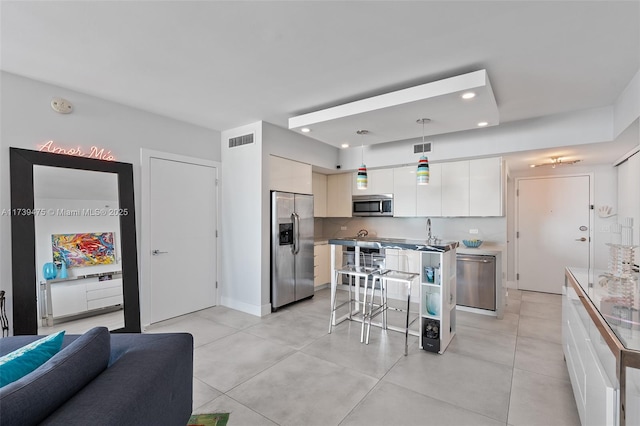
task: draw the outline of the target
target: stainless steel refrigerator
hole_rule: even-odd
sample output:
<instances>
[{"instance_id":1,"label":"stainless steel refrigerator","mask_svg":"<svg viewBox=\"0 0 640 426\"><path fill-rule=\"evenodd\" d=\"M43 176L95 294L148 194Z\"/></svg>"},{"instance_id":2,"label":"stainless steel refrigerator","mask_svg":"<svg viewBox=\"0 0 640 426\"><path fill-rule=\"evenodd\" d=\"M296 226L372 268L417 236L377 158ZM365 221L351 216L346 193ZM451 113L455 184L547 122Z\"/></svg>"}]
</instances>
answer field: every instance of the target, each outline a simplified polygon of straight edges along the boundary
<instances>
[{"instance_id":1,"label":"stainless steel refrigerator","mask_svg":"<svg viewBox=\"0 0 640 426\"><path fill-rule=\"evenodd\" d=\"M314 295L314 237L313 196L309 195L272 191L271 197L271 302L273 311L285 305Z\"/></svg>"}]
</instances>

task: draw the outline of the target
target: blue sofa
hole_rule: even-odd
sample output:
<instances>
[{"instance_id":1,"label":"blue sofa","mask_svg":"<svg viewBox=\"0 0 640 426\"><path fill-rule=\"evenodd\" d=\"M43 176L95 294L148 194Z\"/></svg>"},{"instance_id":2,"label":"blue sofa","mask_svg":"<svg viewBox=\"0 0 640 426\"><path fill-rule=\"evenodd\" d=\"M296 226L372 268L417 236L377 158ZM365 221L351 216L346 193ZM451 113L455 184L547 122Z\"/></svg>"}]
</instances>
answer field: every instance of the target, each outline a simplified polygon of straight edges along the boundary
<instances>
[{"instance_id":1,"label":"blue sofa","mask_svg":"<svg viewBox=\"0 0 640 426\"><path fill-rule=\"evenodd\" d=\"M0 426L41 424L50 425L181 425L187 425L192 409L193 362L193 337L187 333L151 334L110 334L106 328L99 326L82 335L65 335L61 350L38 369L18 380L0 388ZM0 339L0 356L7 354L43 336L14 336Z\"/></svg>"}]
</instances>

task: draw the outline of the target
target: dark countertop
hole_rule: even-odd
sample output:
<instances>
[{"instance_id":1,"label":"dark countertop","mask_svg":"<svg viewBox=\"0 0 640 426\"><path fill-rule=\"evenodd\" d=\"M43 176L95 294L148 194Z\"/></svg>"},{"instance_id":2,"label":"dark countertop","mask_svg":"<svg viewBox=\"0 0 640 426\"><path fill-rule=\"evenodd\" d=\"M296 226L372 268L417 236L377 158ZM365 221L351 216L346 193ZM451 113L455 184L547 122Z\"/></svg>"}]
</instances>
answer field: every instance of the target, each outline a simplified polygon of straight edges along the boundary
<instances>
[{"instance_id":1,"label":"dark countertop","mask_svg":"<svg viewBox=\"0 0 640 426\"><path fill-rule=\"evenodd\" d=\"M430 245L423 240L412 240L395 238L373 237L353 237L351 238L337 238L329 239L328 244L340 245L349 247L374 248L396 249L422 251L439 252L446 252L458 247L459 243L457 241L447 242L442 242Z\"/></svg>"}]
</instances>

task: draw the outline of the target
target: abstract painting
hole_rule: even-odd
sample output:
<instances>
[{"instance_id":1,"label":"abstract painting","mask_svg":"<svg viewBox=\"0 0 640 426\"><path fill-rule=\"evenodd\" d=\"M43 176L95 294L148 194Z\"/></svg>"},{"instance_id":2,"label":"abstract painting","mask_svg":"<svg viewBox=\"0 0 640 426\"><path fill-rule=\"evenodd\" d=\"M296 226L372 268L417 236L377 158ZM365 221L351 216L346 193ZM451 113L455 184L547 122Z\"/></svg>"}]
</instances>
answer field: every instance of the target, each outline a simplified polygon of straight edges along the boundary
<instances>
[{"instance_id":1,"label":"abstract painting","mask_svg":"<svg viewBox=\"0 0 640 426\"><path fill-rule=\"evenodd\" d=\"M112 264L116 263L114 240L114 232L105 232L103 233L86 233L64 234L52 234L52 242L53 258L54 262L60 262L64 261L69 268Z\"/></svg>"}]
</instances>

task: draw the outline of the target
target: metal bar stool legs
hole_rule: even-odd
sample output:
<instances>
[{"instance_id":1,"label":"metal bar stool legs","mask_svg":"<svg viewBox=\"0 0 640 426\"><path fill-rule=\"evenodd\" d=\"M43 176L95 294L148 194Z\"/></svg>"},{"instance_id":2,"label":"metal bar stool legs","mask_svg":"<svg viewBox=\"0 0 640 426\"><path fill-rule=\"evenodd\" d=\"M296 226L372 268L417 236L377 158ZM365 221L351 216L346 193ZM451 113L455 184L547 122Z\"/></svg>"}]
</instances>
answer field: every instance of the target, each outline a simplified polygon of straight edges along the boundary
<instances>
[{"instance_id":1,"label":"metal bar stool legs","mask_svg":"<svg viewBox=\"0 0 640 426\"><path fill-rule=\"evenodd\" d=\"M410 319L411 287L413 281L420 274L407 272L391 270L385 270L372 274L374 284L376 280L380 281L381 301L381 306L377 311L373 311L373 294L367 319L368 323L366 338L367 345L369 341L370 326L372 317L377 315L381 312L385 312L388 308L386 298L386 294L389 282L397 282L405 285L407 289L407 297L406 318L404 331L405 335L405 349L404 351L405 357L408 353L408 342L409 328L411 324ZM383 315L383 328L387 329L386 319ZM374 286L373 293L375 292L375 283Z\"/></svg>"},{"instance_id":2,"label":"metal bar stool legs","mask_svg":"<svg viewBox=\"0 0 640 426\"><path fill-rule=\"evenodd\" d=\"M330 317L329 334L331 333L334 323L335 312L341 307L348 304L348 319L353 320L352 313L353 315L352 302L358 303L362 303L363 322L366 309L366 291L371 273L379 271L378 269L369 267L348 265L340 269L335 271L335 280L336 284L333 293L333 297L331 301L331 310ZM349 293L347 301L336 306L337 289L337 284L341 275L344 275L349 277L348 291ZM359 301L360 282L360 278L364 278L365 284L365 296L362 302ZM355 287L356 297L355 300L352 295L352 283Z\"/></svg>"},{"instance_id":3,"label":"metal bar stool legs","mask_svg":"<svg viewBox=\"0 0 640 426\"><path fill-rule=\"evenodd\" d=\"M371 299L369 303L369 307L368 312L365 312L363 316L363 322L361 332L361 341L369 345L369 340L371 324L373 318L381 314L382 314L382 328L386 330L387 328L387 299L386 284L385 280L374 274L371 281ZM380 304L376 306L374 299L375 299L376 283L377 281L380 294ZM365 307L368 294L368 286L365 285L365 290L364 294L365 302ZM367 323L366 340L365 337L365 321Z\"/></svg>"},{"instance_id":4,"label":"metal bar stool legs","mask_svg":"<svg viewBox=\"0 0 640 426\"><path fill-rule=\"evenodd\" d=\"M410 281L408 282L407 283L407 307L406 309L407 311L405 327L405 348L404 355L407 356L408 354L408 338L410 322L409 323L410 317L410 313L411 291L411 281Z\"/></svg>"}]
</instances>

